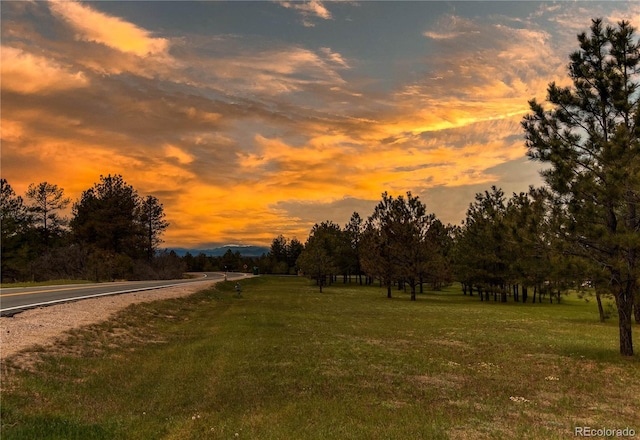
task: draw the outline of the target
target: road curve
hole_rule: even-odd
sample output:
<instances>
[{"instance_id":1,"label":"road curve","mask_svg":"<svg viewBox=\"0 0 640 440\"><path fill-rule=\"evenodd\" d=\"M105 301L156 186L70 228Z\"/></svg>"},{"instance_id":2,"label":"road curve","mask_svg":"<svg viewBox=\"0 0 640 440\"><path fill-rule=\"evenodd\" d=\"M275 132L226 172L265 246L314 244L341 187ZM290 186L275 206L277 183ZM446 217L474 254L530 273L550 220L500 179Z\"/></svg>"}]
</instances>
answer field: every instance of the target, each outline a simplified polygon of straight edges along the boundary
<instances>
[{"instance_id":1,"label":"road curve","mask_svg":"<svg viewBox=\"0 0 640 440\"><path fill-rule=\"evenodd\" d=\"M220 272L195 273L196 278L173 280L165 280L99 283L30 287L4 288L0 289L0 316L10 316L28 309L66 302L111 295L116 295L176 286L189 283L198 283L224 280L224 273ZM236 280L248 275L240 273L228 273L228 280Z\"/></svg>"}]
</instances>

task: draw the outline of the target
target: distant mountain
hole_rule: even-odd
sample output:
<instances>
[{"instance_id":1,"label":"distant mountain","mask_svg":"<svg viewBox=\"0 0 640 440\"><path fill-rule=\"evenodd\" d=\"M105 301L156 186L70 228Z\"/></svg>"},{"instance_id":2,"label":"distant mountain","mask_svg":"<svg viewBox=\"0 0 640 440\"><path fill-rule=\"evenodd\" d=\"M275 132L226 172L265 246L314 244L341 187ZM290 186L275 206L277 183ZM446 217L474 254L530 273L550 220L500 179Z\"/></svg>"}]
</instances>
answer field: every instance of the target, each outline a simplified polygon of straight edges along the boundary
<instances>
[{"instance_id":1,"label":"distant mountain","mask_svg":"<svg viewBox=\"0 0 640 440\"><path fill-rule=\"evenodd\" d=\"M202 253L208 256L223 256L229 249L233 252L240 252L241 255L245 257L258 257L269 252L269 248L267 247L247 245L248 246L240 245L229 245L220 247L205 249L175 248L168 248L167 251L174 251L177 255L182 257L188 253L194 256L196 256Z\"/></svg>"}]
</instances>

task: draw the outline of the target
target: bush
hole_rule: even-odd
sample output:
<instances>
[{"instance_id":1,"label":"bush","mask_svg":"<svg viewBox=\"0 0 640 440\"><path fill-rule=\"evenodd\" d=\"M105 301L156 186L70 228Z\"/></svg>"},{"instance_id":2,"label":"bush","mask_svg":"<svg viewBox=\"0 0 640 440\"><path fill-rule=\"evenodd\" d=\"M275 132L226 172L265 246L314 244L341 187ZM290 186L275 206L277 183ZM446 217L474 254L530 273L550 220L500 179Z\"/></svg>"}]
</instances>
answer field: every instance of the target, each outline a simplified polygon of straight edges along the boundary
<instances>
[{"instance_id":1,"label":"bush","mask_svg":"<svg viewBox=\"0 0 640 440\"><path fill-rule=\"evenodd\" d=\"M35 259L29 266L34 281L43 281L55 279L81 279L85 275L88 258L88 253L87 249L76 245L72 245L61 248L52 249Z\"/></svg>"},{"instance_id":2,"label":"bush","mask_svg":"<svg viewBox=\"0 0 640 440\"><path fill-rule=\"evenodd\" d=\"M104 281L124 280L133 278L134 268L134 262L129 256L102 250L96 250L89 256L87 266L85 272L86 277L97 282Z\"/></svg>"}]
</instances>

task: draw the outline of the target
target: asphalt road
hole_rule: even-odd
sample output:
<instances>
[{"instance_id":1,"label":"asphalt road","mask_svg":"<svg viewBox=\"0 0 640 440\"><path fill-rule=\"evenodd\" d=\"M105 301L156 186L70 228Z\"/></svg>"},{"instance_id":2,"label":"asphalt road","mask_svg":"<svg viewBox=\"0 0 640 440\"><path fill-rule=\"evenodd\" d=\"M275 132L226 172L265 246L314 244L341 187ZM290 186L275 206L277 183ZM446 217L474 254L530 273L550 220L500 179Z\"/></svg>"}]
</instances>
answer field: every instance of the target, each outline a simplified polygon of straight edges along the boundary
<instances>
[{"instance_id":1,"label":"asphalt road","mask_svg":"<svg viewBox=\"0 0 640 440\"><path fill-rule=\"evenodd\" d=\"M45 286L35 287L0 288L0 316L9 316L31 308L46 306L59 303L110 295L123 294L166 287L176 286L187 283L217 281L224 279L224 273L216 272L194 274L198 278L176 280L120 282ZM235 280L247 276L241 273L228 273L228 280Z\"/></svg>"}]
</instances>

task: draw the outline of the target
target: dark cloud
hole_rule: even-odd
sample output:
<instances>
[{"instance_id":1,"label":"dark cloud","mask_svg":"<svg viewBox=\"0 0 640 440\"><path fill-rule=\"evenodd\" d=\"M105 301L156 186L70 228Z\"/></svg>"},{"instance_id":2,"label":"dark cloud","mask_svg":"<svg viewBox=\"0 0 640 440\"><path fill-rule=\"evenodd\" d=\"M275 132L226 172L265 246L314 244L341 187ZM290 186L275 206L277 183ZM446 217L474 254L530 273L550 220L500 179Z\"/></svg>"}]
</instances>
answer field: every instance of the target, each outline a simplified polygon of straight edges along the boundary
<instances>
[{"instance_id":1,"label":"dark cloud","mask_svg":"<svg viewBox=\"0 0 640 440\"><path fill-rule=\"evenodd\" d=\"M342 227L348 222L354 212L358 212L361 217L365 219L371 215L379 200L369 200L346 197L341 199L325 203L292 201L280 202L275 205L275 208L284 210L287 214L287 216L299 219L298 224L307 226L308 230L316 223L328 220L338 224ZM301 239L304 237L297 237Z\"/></svg>"},{"instance_id":2,"label":"dark cloud","mask_svg":"<svg viewBox=\"0 0 640 440\"><path fill-rule=\"evenodd\" d=\"M540 164L530 161L525 158L515 159L485 170L486 173L495 176L492 182L454 187L438 186L424 190L419 194L429 211L435 213L444 223L459 224L465 218L468 207L474 201L475 195L489 189L493 185L502 189L508 198L514 193L526 192L530 185L538 187L544 184L539 174Z\"/></svg>"}]
</instances>

